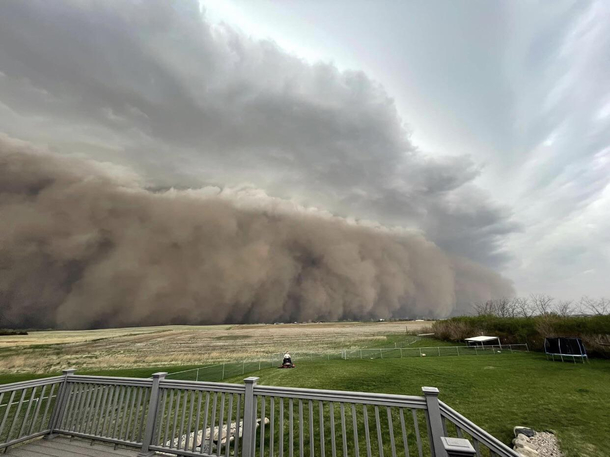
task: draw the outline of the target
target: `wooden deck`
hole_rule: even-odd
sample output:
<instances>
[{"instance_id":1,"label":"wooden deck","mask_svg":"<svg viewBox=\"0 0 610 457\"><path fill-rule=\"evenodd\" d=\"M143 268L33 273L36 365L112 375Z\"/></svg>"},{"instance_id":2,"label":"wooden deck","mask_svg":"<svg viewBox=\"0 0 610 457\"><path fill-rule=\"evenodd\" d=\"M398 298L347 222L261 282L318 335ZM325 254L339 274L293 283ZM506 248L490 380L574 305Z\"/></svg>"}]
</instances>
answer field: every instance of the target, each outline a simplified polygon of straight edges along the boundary
<instances>
[{"instance_id":1,"label":"wooden deck","mask_svg":"<svg viewBox=\"0 0 610 457\"><path fill-rule=\"evenodd\" d=\"M137 456L139 451L136 449L119 448L115 450L113 445L100 442L96 442L92 446L90 440L74 439L71 442L70 438L59 436L52 440L38 439L25 444L16 446L8 450L7 455L23 457L129 457L133 457Z\"/></svg>"}]
</instances>

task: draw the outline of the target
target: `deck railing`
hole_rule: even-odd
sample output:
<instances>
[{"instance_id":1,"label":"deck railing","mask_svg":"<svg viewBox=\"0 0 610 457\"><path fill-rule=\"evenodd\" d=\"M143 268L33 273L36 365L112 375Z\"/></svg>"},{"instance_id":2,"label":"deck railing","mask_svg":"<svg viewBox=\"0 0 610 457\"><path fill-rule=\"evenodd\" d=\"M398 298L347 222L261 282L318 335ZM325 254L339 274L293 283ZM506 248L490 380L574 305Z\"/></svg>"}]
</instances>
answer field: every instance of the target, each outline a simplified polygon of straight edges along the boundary
<instances>
[{"instance_id":1,"label":"deck railing","mask_svg":"<svg viewBox=\"0 0 610 457\"><path fill-rule=\"evenodd\" d=\"M501 457L519 457L514 451L439 400L437 389L424 387L422 396L412 396L259 386L256 378L246 378L244 384L213 383L167 380L164 373L157 373L150 379L83 376L75 375L73 370L66 370L63 376L0 386L0 450L43 435L52 438L58 434L97 440L140 449L140 456L150 456L156 452L180 456L304 457L325 456L339 457L358 456L450 457L454 456Z\"/></svg>"}]
</instances>

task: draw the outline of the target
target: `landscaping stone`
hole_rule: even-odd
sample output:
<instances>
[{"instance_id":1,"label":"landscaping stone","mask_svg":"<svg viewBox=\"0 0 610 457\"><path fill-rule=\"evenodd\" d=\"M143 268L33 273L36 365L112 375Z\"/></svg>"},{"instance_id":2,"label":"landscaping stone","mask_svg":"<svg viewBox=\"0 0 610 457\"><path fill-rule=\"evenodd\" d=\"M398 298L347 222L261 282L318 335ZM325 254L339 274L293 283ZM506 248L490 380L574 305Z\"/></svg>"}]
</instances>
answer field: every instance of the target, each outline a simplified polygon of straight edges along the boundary
<instances>
[{"instance_id":1,"label":"landscaping stone","mask_svg":"<svg viewBox=\"0 0 610 457\"><path fill-rule=\"evenodd\" d=\"M554 434L547 431L543 432L538 432L526 427L515 427L514 430L516 437L513 441L514 449L521 457L562 457L563 455L560 450L558 441Z\"/></svg>"}]
</instances>

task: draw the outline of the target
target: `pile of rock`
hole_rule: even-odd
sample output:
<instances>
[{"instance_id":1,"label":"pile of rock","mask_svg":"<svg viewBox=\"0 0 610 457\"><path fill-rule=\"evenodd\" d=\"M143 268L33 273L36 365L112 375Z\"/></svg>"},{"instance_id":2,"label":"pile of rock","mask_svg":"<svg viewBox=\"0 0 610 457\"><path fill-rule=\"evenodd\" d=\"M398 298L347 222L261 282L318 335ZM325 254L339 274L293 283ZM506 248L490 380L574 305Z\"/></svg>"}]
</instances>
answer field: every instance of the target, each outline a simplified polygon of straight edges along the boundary
<instances>
[{"instance_id":1,"label":"pile of rock","mask_svg":"<svg viewBox=\"0 0 610 457\"><path fill-rule=\"evenodd\" d=\"M532 429L525 427L514 427L514 433L516 437L513 441L514 450L523 457L562 457L563 455L560 450L558 440L552 432L537 432Z\"/></svg>"}]
</instances>

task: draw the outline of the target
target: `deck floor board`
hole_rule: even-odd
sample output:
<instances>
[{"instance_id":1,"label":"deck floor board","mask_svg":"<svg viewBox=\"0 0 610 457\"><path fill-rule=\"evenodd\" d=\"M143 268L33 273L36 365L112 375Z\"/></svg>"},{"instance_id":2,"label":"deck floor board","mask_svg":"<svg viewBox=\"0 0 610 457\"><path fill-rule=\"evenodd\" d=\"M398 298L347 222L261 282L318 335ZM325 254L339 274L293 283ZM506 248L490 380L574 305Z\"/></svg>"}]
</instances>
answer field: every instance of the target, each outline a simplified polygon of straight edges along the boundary
<instances>
[{"instance_id":1,"label":"deck floor board","mask_svg":"<svg viewBox=\"0 0 610 457\"><path fill-rule=\"evenodd\" d=\"M92 445L90 440L76 439L70 440L70 438L61 436L51 440L38 439L10 449L7 454L17 457L103 457L107 456L114 457L136 457L138 454L138 449L129 449L121 447L117 449L111 444L96 442Z\"/></svg>"}]
</instances>

